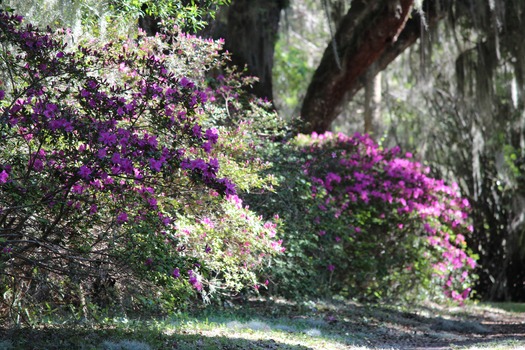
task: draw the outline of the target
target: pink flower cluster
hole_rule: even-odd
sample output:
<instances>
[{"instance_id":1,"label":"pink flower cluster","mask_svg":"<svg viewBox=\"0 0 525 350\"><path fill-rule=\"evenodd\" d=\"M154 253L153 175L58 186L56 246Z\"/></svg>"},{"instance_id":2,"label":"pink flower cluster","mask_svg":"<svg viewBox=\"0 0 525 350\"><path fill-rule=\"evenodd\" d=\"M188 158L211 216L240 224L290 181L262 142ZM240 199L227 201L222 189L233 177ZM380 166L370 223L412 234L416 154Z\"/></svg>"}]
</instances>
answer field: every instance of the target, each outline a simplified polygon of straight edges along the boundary
<instances>
[{"instance_id":1,"label":"pink flower cluster","mask_svg":"<svg viewBox=\"0 0 525 350\"><path fill-rule=\"evenodd\" d=\"M303 164L303 173L311 177L311 195L318 203L318 209L333 216L336 220L342 216L352 217L361 207L364 212L372 208L379 213L374 220L389 220L397 223L394 227L402 235L408 223L415 234L426 237L429 256L433 256L435 277L440 280L447 296L460 301L468 296L469 289L462 287L466 283L469 271L476 266L475 260L466 253L465 237L472 229L468 220L469 202L460 196L457 185L447 186L443 181L428 177L429 169L421 164L410 159L412 155L407 153L404 158L400 157L398 148L383 150L367 136L356 134L352 137L341 134L326 133L321 135L315 133L310 136L300 136L307 145L302 151L308 155L308 161ZM367 235L366 227L351 227L349 234ZM325 228L318 216L319 236L326 239L329 228ZM341 237L335 237L336 243L341 241ZM453 288L461 288L459 292Z\"/></svg>"}]
</instances>

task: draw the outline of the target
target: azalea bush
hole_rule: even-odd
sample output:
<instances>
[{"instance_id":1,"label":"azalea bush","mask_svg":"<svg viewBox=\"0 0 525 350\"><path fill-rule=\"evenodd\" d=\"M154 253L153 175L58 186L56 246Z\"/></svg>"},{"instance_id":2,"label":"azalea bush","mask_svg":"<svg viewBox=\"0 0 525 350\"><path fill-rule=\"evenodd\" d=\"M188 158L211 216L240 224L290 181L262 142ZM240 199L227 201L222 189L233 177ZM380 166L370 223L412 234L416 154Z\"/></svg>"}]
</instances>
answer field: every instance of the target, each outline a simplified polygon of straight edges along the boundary
<instances>
[{"instance_id":1,"label":"azalea bush","mask_svg":"<svg viewBox=\"0 0 525 350\"><path fill-rule=\"evenodd\" d=\"M260 285L254 272L274 253L282 251L281 243L276 237L276 223L264 221L244 206L236 191L271 186L272 179L258 176L258 172L267 166L261 159L246 164L246 158L255 153L258 132L255 127L231 115L230 108L241 102L236 91L238 82L229 76L208 77L205 72L221 68L220 43L202 40L176 31L162 36L102 43L91 41L73 49L65 46L62 32L54 33L23 24L21 16L0 13L1 66L0 97L0 271L3 305L13 314L20 315L31 302L56 305L66 304L84 308L91 303L136 301L163 303L167 308L179 305L196 293L207 299L215 292L230 293L247 287L255 289ZM260 102L247 100L244 104L248 113L263 114Z\"/></svg>"},{"instance_id":2,"label":"azalea bush","mask_svg":"<svg viewBox=\"0 0 525 350\"><path fill-rule=\"evenodd\" d=\"M280 212L286 255L275 260L270 279L275 282L273 292L290 296L337 295L364 300L383 298L420 297L445 297L461 302L469 296L475 261L465 242L465 236L473 230L468 220L469 203L459 195L457 186L446 186L443 181L430 178L428 168L411 159L411 154L399 155L399 148L382 149L368 137L357 134L352 137L327 133L320 135L314 134L310 136L301 135L287 145L270 152L276 161L274 171L280 182L277 193L269 198L252 197L252 204L270 213Z\"/></svg>"},{"instance_id":3,"label":"azalea bush","mask_svg":"<svg viewBox=\"0 0 525 350\"><path fill-rule=\"evenodd\" d=\"M338 294L351 298L365 299L389 297L413 292L422 296L444 295L458 301L468 298L474 260L463 239L471 229L467 218L468 202L461 198L456 189L430 177L426 168L395 149L383 150L366 136L320 135L300 136L288 141L291 129L271 111L271 105L244 92L252 81L225 67L220 43L185 34L176 29L161 35L103 42L88 40L74 48L65 46L67 31L43 31L24 23L19 15L0 14L0 249L1 309L16 317L31 317L30 311L53 312L66 306L87 315L91 306L152 307L170 310L198 297L205 300L259 290L286 296L322 296Z\"/></svg>"}]
</instances>

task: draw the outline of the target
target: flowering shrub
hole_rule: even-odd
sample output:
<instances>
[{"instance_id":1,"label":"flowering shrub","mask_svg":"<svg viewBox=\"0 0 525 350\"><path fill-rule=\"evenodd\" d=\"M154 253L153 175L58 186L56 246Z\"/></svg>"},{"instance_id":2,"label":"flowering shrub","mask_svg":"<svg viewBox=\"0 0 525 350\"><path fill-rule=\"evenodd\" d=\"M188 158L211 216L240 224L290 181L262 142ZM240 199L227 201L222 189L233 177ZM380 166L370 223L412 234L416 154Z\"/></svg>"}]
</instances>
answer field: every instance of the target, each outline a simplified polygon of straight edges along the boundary
<instances>
[{"instance_id":1,"label":"flowering shrub","mask_svg":"<svg viewBox=\"0 0 525 350\"><path fill-rule=\"evenodd\" d=\"M277 292L296 295L336 293L355 298L401 297L414 291L423 296L440 294L461 302L469 295L471 278L469 274L475 265L474 258L468 254L464 236L472 229L467 220L468 201L460 197L456 187L448 187L441 181L428 177L429 169L411 160L411 154L400 157L398 148L383 151L368 137L357 134L353 137L328 133L321 135L314 134L310 136L299 136L282 152L277 152L280 162L276 169L280 176L279 198L264 201L262 208L270 213L275 210L281 212L284 243L287 249L284 257L276 259L274 271Z\"/></svg>"},{"instance_id":2,"label":"flowering shrub","mask_svg":"<svg viewBox=\"0 0 525 350\"><path fill-rule=\"evenodd\" d=\"M255 175L265 165L261 161L242 167L238 155L251 152L249 134L239 124L217 125L207 111L227 115L223 89L229 90L227 77L216 82L217 89L209 87L202 72L220 65L219 44L180 34L170 37L147 38L102 44L91 41L71 52L62 44L60 35L41 31L31 25L23 26L21 17L0 13L1 70L0 117L0 252L1 276L11 303L31 297L40 302L51 295L77 299L83 305L85 295L91 293L94 300L120 279L145 279L170 290L192 289L204 295L216 289L237 290L246 285L258 285L253 272L271 253L281 251L273 223L263 221L247 209L236 194L235 180L241 180L240 189L263 186L270 182ZM226 147L222 134L233 134L236 144ZM237 155L230 155L223 151L237 147ZM185 54L195 58L187 62Z\"/></svg>"}]
</instances>

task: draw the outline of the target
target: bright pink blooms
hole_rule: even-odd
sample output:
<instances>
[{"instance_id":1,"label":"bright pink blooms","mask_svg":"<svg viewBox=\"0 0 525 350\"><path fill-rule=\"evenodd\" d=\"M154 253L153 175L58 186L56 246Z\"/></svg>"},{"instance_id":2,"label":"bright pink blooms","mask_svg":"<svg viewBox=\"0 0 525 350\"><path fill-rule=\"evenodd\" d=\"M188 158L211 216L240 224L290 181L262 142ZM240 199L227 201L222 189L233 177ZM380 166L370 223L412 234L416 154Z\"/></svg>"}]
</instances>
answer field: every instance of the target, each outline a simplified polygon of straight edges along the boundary
<instances>
[{"instance_id":1,"label":"bright pink blooms","mask_svg":"<svg viewBox=\"0 0 525 350\"><path fill-rule=\"evenodd\" d=\"M399 148L382 150L369 137L357 134L352 137L328 132L320 135L315 133L310 136L300 136L301 143L310 144L303 148L309 159L302 166L303 174L310 174L312 199L317 201L317 207L322 212L333 213L334 220L345 220L353 224L356 213L375 213L370 208L381 208L381 214L374 214L363 222L362 228L353 225L355 233L366 234L366 230L383 221L392 232L385 232L385 236L395 233L401 237L410 232L427 238L429 254L433 260L435 275L441 279L451 278L445 288L455 300L469 294L462 291L451 292L464 284L466 278L460 276L475 267L475 262L466 252L465 236L472 230L468 220L469 201L460 197L457 184L449 187L441 180L437 180L427 176L428 169L412 159L412 153L406 153L404 158L398 158ZM324 236L332 222L326 219L322 221L317 218L316 223L320 237ZM338 243L342 238L336 235L333 239ZM319 243L325 245L327 241L323 240ZM325 155L332 154L332 158Z\"/></svg>"},{"instance_id":2,"label":"bright pink blooms","mask_svg":"<svg viewBox=\"0 0 525 350\"><path fill-rule=\"evenodd\" d=\"M127 213L123 212L122 212L117 215L117 220L116 218L117 223L121 224L126 222L128 221L128 217Z\"/></svg>"},{"instance_id":3,"label":"bright pink blooms","mask_svg":"<svg viewBox=\"0 0 525 350\"><path fill-rule=\"evenodd\" d=\"M6 183L9 176L7 172L5 171L7 170L2 170L4 171L0 172L0 185Z\"/></svg>"}]
</instances>

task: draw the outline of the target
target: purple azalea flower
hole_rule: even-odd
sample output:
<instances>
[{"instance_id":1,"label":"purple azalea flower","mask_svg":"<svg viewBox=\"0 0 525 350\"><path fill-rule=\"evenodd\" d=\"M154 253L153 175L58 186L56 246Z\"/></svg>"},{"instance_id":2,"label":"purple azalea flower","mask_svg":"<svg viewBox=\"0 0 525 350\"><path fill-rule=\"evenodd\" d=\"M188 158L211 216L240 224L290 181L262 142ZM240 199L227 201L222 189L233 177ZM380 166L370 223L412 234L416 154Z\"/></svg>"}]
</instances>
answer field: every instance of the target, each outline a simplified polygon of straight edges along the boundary
<instances>
[{"instance_id":1,"label":"purple azalea flower","mask_svg":"<svg viewBox=\"0 0 525 350\"><path fill-rule=\"evenodd\" d=\"M89 179L92 172L92 170L88 167L84 165L82 166L81 166L78 172L81 178L85 179Z\"/></svg>"},{"instance_id":2,"label":"purple azalea flower","mask_svg":"<svg viewBox=\"0 0 525 350\"><path fill-rule=\"evenodd\" d=\"M215 128L210 128L212 129L207 129L205 133L205 137L213 144L215 144L218 140L218 130Z\"/></svg>"},{"instance_id":3,"label":"purple azalea flower","mask_svg":"<svg viewBox=\"0 0 525 350\"><path fill-rule=\"evenodd\" d=\"M7 172L5 171L7 170L3 170L0 174L0 184L2 184L6 183L9 176Z\"/></svg>"},{"instance_id":4,"label":"purple azalea flower","mask_svg":"<svg viewBox=\"0 0 525 350\"><path fill-rule=\"evenodd\" d=\"M127 213L123 212L122 212L118 214L117 219L117 223L120 224L121 224L128 221L128 217Z\"/></svg>"},{"instance_id":5,"label":"purple azalea flower","mask_svg":"<svg viewBox=\"0 0 525 350\"><path fill-rule=\"evenodd\" d=\"M202 136L202 131L201 127L197 124L195 124L192 129L193 135L198 138L201 138Z\"/></svg>"},{"instance_id":6,"label":"purple azalea flower","mask_svg":"<svg viewBox=\"0 0 525 350\"><path fill-rule=\"evenodd\" d=\"M150 158L149 160L152 171L153 170L157 172L160 172L162 167L163 163L161 160L157 160L153 158Z\"/></svg>"}]
</instances>

